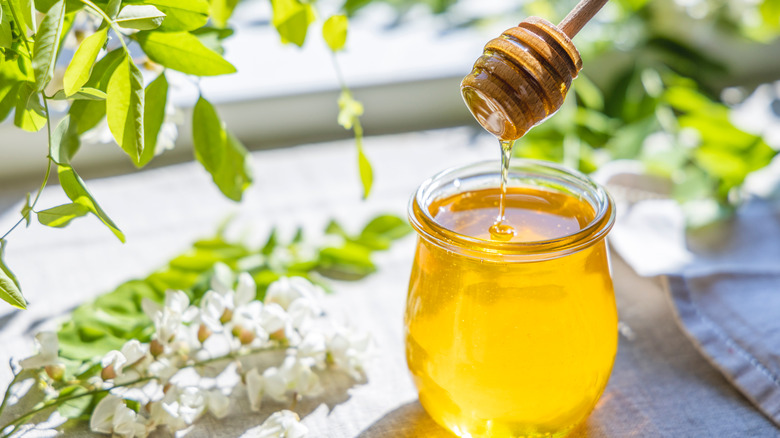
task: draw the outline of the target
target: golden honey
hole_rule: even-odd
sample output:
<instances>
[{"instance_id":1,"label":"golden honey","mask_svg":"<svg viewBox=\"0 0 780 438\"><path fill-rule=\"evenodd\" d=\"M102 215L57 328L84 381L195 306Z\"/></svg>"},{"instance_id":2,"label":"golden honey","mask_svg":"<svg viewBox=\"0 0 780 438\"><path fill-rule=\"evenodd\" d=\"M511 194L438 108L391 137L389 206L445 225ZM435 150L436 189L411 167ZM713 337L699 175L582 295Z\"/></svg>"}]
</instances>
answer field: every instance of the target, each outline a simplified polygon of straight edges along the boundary
<instances>
[{"instance_id":1,"label":"golden honey","mask_svg":"<svg viewBox=\"0 0 780 438\"><path fill-rule=\"evenodd\" d=\"M516 230L510 240L498 240L489 234L501 201L498 167L491 161L441 173L421 186L410 203L410 219L419 235L409 289L405 318L406 357L423 406L435 421L462 437L543 437L564 435L589 414L606 386L617 348L617 317L605 238L615 218L610 197L585 176L542 162L521 161L512 164L504 201L504 222Z\"/></svg>"}]
</instances>

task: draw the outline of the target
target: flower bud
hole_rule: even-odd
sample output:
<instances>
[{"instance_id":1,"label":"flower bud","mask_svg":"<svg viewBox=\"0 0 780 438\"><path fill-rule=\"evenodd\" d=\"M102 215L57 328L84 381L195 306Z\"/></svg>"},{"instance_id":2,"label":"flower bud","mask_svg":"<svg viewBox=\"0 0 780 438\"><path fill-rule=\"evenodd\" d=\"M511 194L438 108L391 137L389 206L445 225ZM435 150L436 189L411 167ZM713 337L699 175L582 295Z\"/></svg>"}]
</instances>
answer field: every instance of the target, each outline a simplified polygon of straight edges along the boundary
<instances>
[{"instance_id":1,"label":"flower bud","mask_svg":"<svg viewBox=\"0 0 780 438\"><path fill-rule=\"evenodd\" d=\"M272 340L280 341L284 341L288 338L286 338L286 334L284 329L280 329L270 334L269 337Z\"/></svg>"},{"instance_id":2,"label":"flower bud","mask_svg":"<svg viewBox=\"0 0 780 438\"><path fill-rule=\"evenodd\" d=\"M45 367L45 371L50 378L56 381L61 381L64 376L65 369L64 365L60 364L54 364L52 365L48 365Z\"/></svg>"},{"instance_id":3,"label":"flower bud","mask_svg":"<svg viewBox=\"0 0 780 438\"><path fill-rule=\"evenodd\" d=\"M233 313L231 309L226 308L223 313L220 319L221 324L225 324L231 321L233 316Z\"/></svg>"},{"instance_id":4,"label":"flower bud","mask_svg":"<svg viewBox=\"0 0 780 438\"><path fill-rule=\"evenodd\" d=\"M250 330L246 329L241 329L239 334L238 337L242 345L247 345L251 343L255 338L255 334Z\"/></svg>"},{"instance_id":5,"label":"flower bud","mask_svg":"<svg viewBox=\"0 0 780 438\"><path fill-rule=\"evenodd\" d=\"M200 343L204 343L211 335L212 333L210 329L204 324L201 324L198 330L197 336Z\"/></svg>"},{"instance_id":6,"label":"flower bud","mask_svg":"<svg viewBox=\"0 0 780 438\"><path fill-rule=\"evenodd\" d=\"M107 366L101 371L101 377L103 380L107 380L114 379L117 375L114 369L112 364L111 364Z\"/></svg>"},{"instance_id":7,"label":"flower bud","mask_svg":"<svg viewBox=\"0 0 780 438\"><path fill-rule=\"evenodd\" d=\"M164 352L164 346L157 340L155 339L150 342L150 353L155 357L159 356L160 355Z\"/></svg>"}]
</instances>

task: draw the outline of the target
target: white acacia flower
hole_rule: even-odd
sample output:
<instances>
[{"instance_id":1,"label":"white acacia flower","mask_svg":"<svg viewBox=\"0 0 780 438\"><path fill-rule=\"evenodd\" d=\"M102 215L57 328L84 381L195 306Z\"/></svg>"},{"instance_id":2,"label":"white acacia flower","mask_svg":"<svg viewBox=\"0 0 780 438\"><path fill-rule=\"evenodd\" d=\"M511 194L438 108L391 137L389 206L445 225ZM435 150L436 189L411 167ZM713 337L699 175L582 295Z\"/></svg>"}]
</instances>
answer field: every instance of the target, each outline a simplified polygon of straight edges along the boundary
<instances>
[{"instance_id":1,"label":"white acacia flower","mask_svg":"<svg viewBox=\"0 0 780 438\"><path fill-rule=\"evenodd\" d=\"M271 303L278 303L283 309L288 310L291 304L297 299L306 298L316 303L324 293L323 289L313 284L303 277L283 277L269 285L264 301L266 304Z\"/></svg>"},{"instance_id":2,"label":"white acacia flower","mask_svg":"<svg viewBox=\"0 0 780 438\"><path fill-rule=\"evenodd\" d=\"M104 370L110 370L112 371L103 377L105 380L112 379L117 376L121 375L124 367L127 362L127 360L121 352L116 350L112 350L107 353L101 360L101 365Z\"/></svg>"},{"instance_id":3,"label":"white acacia flower","mask_svg":"<svg viewBox=\"0 0 780 438\"><path fill-rule=\"evenodd\" d=\"M205 324L208 328L214 332L221 332L223 328L222 324L220 320L227 309L227 303L224 295L218 293L212 290L210 290L202 297L200 305L200 313L199 318L201 323Z\"/></svg>"},{"instance_id":4,"label":"white acacia flower","mask_svg":"<svg viewBox=\"0 0 780 438\"><path fill-rule=\"evenodd\" d=\"M360 381L364 376L364 365L369 355L370 337L364 333L358 333L353 330L340 327L328 342L327 349L328 358L333 364L346 372L355 379Z\"/></svg>"},{"instance_id":5,"label":"white acacia flower","mask_svg":"<svg viewBox=\"0 0 780 438\"><path fill-rule=\"evenodd\" d=\"M246 305L255 300L257 292L256 284L252 276L244 272L239 275L238 282L235 292L234 305L238 307Z\"/></svg>"},{"instance_id":6,"label":"white acacia flower","mask_svg":"<svg viewBox=\"0 0 780 438\"><path fill-rule=\"evenodd\" d=\"M35 337L35 341L37 345L38 353L19 362L23 369L36 369L51 365L55 365L60 363L58 356L59 345L57 335L55 332L47 331L39 332Z\"/></svg>"},{"instance_id":7,"label":"white acacia flower","mask_svg":"<svg viewBox=\"0 0 780 438\"><path fill-rule=\"evenodd\" d=\"M147 357L148 349L149 351L148 345L141 344L138 340L134 339L125 343L122 348L121 352L126 359L128 365L133 365L137 363L143 359Z\"/></svg>"},{"instance_id":8,"label":"white acacia flower","mask_svg":"<svg viewBox=\"0 0 780 438\"><path fill-rule=\"evenodd\" d=\"M264 393L277 401L285 401L287 397L287 392L294 392L301 396L316 396L322 392L322 387L319 380L319 376L311 369L315 366L315 361L311 358L299 358L292 355L288 355L280 367L269 367L263 372L262 379L262 386Z\"/></svg>"},{"instance_id":9,"label":"white acacia flower","mask_svg":"<svg viewBox=\"0 0 780 438\"><path fill-rule=\"evenodd\" d=\"M223 263L219 262L214 265L214 274L211 279L210 285L212 290L222 295L226 294L228 291L232 290L232 286L235 278L234 274L230 268Z\"/></svg>"},{"instance_id":10,"label":"white acacia flower","mask_svg":"<svg viewBox=\"0 0 780 438\"><path fill-rule=\"evenodd\" d=\"M206 404L207 400L203 390L197 387L191 386L181 389L178 399L178 415L183 419L186 424L191 425L203 414L207 406Z\"/></svg>"},{"instance_id":11,"label":"white acacia flower","mask_svg":"<svg viewBox=\"0 0 780 438\"><path fill-rule=\"evenodd\" d=\"M283 330L289 325L290 321L289 316L282 306L276 303L266 303L262 309L262 316L261 314L263 328L269 333L274 333L278 331Z\"/></svg>"},{"instance_id":12,"label":"white acacia flower","mask_svg":"<svg viewBox=\"0 0 780 438\"><path fill-rule=\"evenodd\" d=\"M286 410L282 410L271 415L259 428L255 430L253 435L259 438L304 438L308 433L308 428L300 423L300 418L296 413Z\"/></svg>"},{"instance_id":13,"label":"white acacia flower","mask_svg":"<svg viewBox=\"0 0 780 438\"><path fill-rule=\"evenodd\" d=\"M191 322L199 310L195 307L190 305L189 296L184 292L180 290L168 290L166 293L164 307L172 312L181 316L182 321L187 322Z\"/></svg>"},{"instance_id":14,"label":"white acacia flower","mask_svg":"<svg viewBox=\"0 0 780 438\"><path fill-rule=\"evenodd\" d=\"M107 434L111 434L125 438L145 437L147 433L146 425L142 417L138 416L136 412L126 406L124 400L111 394L109 394L98 403L93 412L90 421L90 429L94 432Z\"/></svg>"},{"instance_id":15,"label":"white acacia flower","mask_svg":"<svg viewBox=\"0 0 780 438\"><path fill-rule=\"evenodd\" d=\"M239 327L248 330L252 333L253 339L250 345L260 346L267 342L269 338L269 332L266 330L262 303L259 301L253 301L236 309L231 324L234 327Z\"/></svg>"},{"instance_id":16,"label":"white acacia flower","mask_svg":"<svg viewBox=\"0 0 780 438\"><path fill-rule=\"evenodd\" d=\"M148 366L148 374L157 377L160 381L160 383L165 383L176 374L180 370L175 366L174 366L168 358L160 357Z\"/></svg>"}]
</instances>

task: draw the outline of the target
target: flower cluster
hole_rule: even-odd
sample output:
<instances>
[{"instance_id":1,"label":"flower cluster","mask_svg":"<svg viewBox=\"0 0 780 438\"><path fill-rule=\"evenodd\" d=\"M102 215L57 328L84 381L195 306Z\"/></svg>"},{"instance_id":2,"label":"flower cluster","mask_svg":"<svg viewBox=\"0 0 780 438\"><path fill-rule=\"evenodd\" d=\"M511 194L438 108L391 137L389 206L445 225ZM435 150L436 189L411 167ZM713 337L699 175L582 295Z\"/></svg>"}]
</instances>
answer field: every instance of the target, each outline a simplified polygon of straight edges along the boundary
<instances>
[{"instance_id":1,"label":"flower cluster","mask_svg":"<svg viewBox=\"0 0 780 438\"><path fill-rule=\"evenodd\" d=\"M234 274L225 265L216 265L210 288L195 306L184 291L167 291L163 305L146 299L141 305L155 326L151 342L128 341L120 350L110 351L100 359L99 371L84 381L83 386L93 392L106 394L91 411L90 427L92 431L130 438L144 437L160 426L173 432L185 429L207 413L219 419L226 417L237 396L247 397L252 410L259 410L265 398L280 402L294 402L301 398L319 395L323 390L319 374L329 368L341 369L357 381L364 378L363 366L369 349L369 337L343 327L336 327L327 320L321 307L322 289L301 277L282 278L270 285L263 301L256 299L256 286L250 274L241 273L235 281ZM56 334L44 332L37 336L39 353L20 362L22 368L43 369L52 380L62 379L63 365L57 354L58 348ZM257 431L259 436L302 437L306 435L306 427L299 423L297 415L289 411L274 413Z\"/></svg>"}]
</instances>

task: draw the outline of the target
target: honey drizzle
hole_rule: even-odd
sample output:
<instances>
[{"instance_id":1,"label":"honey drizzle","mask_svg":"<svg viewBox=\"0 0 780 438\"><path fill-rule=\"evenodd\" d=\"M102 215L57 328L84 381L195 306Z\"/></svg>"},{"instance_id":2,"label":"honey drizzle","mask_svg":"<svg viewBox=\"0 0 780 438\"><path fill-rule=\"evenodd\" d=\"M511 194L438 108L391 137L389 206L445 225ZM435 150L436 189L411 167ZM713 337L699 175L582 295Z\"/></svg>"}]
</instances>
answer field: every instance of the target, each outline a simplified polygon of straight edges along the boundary
<instances>
[{"instance_id":1,"label":"honey drizzle","mask_svg":"<svg viewBox=\"0 0 780 438\"><path fill-rule=\"evenodd\" d=\"M499 207L499 213L494 223L489 230L491 237L496 240L506 241L510 240L516 235L516 231L511 225L504 223L506 219L505 214L505 209L508 180L509 167L514 141L504 140L499 140L501 151L501 173Z\"/></svg>"}]
</instances>

